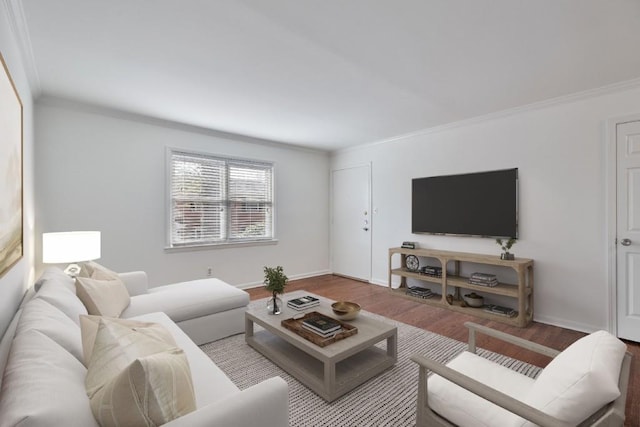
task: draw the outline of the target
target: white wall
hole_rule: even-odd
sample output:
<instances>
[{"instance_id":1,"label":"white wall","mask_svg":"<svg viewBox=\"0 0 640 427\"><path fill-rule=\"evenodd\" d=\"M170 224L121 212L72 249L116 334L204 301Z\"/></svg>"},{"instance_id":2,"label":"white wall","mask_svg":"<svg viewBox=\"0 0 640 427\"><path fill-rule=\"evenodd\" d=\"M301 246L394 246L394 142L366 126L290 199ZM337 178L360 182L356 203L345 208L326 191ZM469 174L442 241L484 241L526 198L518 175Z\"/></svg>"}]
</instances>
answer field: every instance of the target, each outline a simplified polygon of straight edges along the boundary
<instances>
[{"instance_id":1,"label":"white wall","mask_svg":"<svg viewBox=\"0 0 640 427\"><path fill-rule=\"evenodd\" d=\"M367 161L372 161L373 223L373 282L387 285L388 247L399 246L403 240L418 240L422 247L499 255L500 250L493 239L419 235L411 234L411 178L519 167L520 182L520 239L512 250L517 256L535 259L535 320L585 331L608 327L608 293L606 177L607 170L606 149L607 145L606 122L608 118L640 112L640 87L622 91L524 110L512 114L431 132L335 153L332 159L332 169Z\"/></svg>"},{"instance_id":2,"label":"white wall","mask_svg":"<svg viewBox=\"0 0 640 427\"><path fill-rule=\"evenodd\" d=\"M21 99L23 106L23 220L24 226L23 241L24 255L20 261L16 264L0 278L0 336L3 334L23 297L25 291L33 280L34 248L33 169L33 108L31 92L19 52L17 43L12 34L5 2L0 2L0 50L8 67Z\"/></svg>"},{"instance_id":3,"label":"white wall","mask_svg":"<svg viewBox=\"0 0 640 427\"><path fill-rule=\"evenodd\" d=\"M290 278L320 274L328 271L329 199L329 156L325 153L288 147L124 114L56 100L38 101L36 109L36 169L38 226L37 235L39 242L43 231L100 230L102 234L102 257L99 262L117 271L126 271L140 269L147 271L152 285L157 285L205 277L208 267L213 267L213 275L238 287L261 282L263 265L282 265ZM166 203L165 151L168 146L213 153L221 155L275 162L276 228L278 243L273 245L173 251L165 251Z\"/></svg>"}]
</instances>

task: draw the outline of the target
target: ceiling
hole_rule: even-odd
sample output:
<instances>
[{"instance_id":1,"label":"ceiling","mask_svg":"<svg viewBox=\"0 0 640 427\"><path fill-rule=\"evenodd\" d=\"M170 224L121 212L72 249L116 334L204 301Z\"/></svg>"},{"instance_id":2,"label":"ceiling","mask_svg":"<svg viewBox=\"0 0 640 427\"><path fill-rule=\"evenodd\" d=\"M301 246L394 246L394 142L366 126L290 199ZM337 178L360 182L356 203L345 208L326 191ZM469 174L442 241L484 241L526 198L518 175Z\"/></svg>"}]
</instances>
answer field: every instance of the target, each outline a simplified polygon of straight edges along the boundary
<instances>
[{"instance_id":1,"label":"ceiling","mask_svg":"<svg viewBox=\"0 0 640 427\"><path fill-rule=\"evenodd\" d=\"M14 10L18 35L35 94L58 97L206 128L329 151L390 138L517 107L640 78L640 1L636 0L304 0L6 0Z\"/></svg>"}]
</instances>

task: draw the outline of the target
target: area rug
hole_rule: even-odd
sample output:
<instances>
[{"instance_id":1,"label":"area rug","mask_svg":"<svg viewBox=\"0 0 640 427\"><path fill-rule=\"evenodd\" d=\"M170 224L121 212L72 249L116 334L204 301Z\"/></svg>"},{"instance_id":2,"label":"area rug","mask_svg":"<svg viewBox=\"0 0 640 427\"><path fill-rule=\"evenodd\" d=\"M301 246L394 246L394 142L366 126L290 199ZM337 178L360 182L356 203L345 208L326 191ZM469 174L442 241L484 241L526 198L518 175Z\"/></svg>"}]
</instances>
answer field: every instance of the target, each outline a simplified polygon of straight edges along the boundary
<instances>
[{"instance_id":1,"label":"area rug","mask_svg":"<svg viewBox=\"0 0 640 427\"><path fill-rule=\"evenodd\" d=\"M398 329L398 360L395 366L329 404L245 343L243 333L201 346L202 350L215 362L241 390L275 376L281 376L289 385L289 422L291 426L414 426L415 422L418 376L418 365L409 359L412 354L421 354L442 362L450 360L466 348L467 344L368 312L363 311L362 314L396 325ZM478 353L491 360L534 378L538 375L540 368L480 348ZM261 300L251 302L252 306L261 307L266 303ZM256 332L260 328L255 324Z\"/></svg>"}]
</instances>

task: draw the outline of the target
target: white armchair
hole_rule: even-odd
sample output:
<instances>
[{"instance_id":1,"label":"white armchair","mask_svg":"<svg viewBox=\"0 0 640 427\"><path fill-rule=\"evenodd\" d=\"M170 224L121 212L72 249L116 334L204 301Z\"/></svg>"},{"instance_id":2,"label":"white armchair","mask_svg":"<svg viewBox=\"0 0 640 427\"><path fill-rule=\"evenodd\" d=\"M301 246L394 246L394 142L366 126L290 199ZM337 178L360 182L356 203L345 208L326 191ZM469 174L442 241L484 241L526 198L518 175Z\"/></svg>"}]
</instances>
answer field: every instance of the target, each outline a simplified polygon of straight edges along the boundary
<instances>
[{"instance_id":1,"label":"white armchair","mask_svg":"<svg viewBox=\"0 0 640 427\"><path fill-rule=\"evenodd\" d=\"M599 331L578 340L562 352L501 332L469 322L464 324L469 328L469 349L445 365L420 355L414 355L411 359L419 365L419 382L417 412L417 426L530 426L535 425L552 427L587 426L622 426L625 418L625 407L631 357L624 343L605 331ZM537 378L533 379L476 355L476 331L553 358ZM428 371L435 373L428 378Z\"/></svg>"}]
</instances>

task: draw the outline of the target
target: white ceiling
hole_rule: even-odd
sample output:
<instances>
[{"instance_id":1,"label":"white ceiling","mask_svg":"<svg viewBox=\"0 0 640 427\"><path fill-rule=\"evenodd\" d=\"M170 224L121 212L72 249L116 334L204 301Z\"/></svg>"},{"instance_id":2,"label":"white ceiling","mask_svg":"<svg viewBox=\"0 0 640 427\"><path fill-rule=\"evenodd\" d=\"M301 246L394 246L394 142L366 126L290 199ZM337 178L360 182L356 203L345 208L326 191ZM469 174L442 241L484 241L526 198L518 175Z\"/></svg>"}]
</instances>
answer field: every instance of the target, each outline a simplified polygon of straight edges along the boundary
<instances>
[{"instance_id":1,"label":"white ceiling","mask_svg":"<svg viewBox=\"0 0 640 427\"><path fill-rule=\"evenodd\" d=\"M9 0L16 11L18 32L37 93L69 99L207 128L326 150L373 142L536 102L640 78L640 1L634 0L248 0Z\"/></svg>"}]
</instances>

